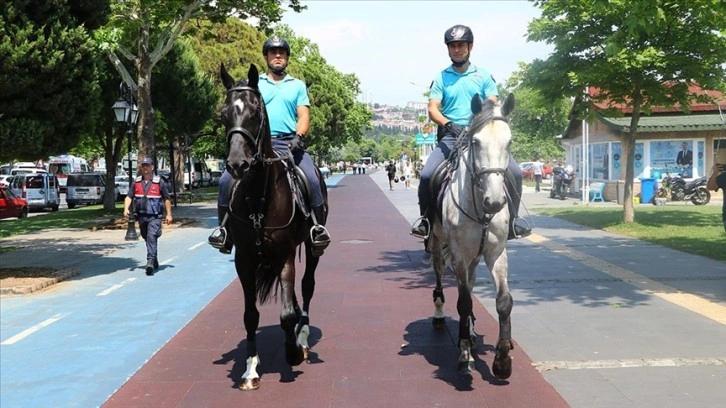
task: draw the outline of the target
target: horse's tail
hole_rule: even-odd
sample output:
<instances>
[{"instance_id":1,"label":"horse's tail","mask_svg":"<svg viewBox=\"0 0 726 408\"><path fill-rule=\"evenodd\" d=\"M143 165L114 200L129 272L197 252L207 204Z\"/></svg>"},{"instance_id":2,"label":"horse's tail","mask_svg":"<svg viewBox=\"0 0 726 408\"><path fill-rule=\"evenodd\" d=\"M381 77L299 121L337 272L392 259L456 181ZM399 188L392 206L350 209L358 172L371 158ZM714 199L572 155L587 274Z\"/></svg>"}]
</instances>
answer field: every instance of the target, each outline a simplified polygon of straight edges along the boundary
<instances>
[{"instance_id":1,"label":"horse's tail","mask_svg":"<svg viewBox=\"0 0 726 408\"><path fill-rule=\"evenodd\" d=\"M279 287L279 275L275 274L269 262L261 262L256 271L256 279L257 297L260 304L265 304L272 294L273 288ZM275 295L277 294L277 290L275 290Z\"/></svg>"}]
</instances>

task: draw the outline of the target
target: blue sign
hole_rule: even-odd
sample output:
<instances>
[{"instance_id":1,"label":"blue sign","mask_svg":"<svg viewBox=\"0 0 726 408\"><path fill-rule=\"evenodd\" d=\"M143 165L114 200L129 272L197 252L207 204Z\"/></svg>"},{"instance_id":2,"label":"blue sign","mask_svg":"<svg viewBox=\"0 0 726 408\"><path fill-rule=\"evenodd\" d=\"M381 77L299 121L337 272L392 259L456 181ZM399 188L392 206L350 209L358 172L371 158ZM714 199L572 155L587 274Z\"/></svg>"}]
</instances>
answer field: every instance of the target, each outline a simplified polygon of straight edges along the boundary
<instances>
[{"instance_id":1,"label":"blue sign","mask_svg":"<svg viewBox=\"0 0 726 408\"><path fill-rule=\"evenodd\" d=\"M436 135L433 133L426 134L420 133L419 132L416 136L416 146L425 145L435 145L436 143Z\"/></svg>"}]
</instances>

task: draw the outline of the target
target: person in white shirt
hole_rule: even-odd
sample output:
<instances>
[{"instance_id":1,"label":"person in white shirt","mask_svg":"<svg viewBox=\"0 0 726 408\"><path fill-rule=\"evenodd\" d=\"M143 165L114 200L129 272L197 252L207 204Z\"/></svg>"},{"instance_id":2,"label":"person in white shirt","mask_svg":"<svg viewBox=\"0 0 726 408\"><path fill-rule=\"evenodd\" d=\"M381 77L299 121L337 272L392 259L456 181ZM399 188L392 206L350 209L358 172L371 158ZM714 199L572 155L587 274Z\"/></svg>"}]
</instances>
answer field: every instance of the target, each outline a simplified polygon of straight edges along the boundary
<instances>
[{"instance_id":1,"label":"person in white shirt","mask_svg":"<svg viewBox=\"0 0 726 408\"><path fill-rule=\"evenodd\" d=\"M541 160L542 159L538 157L536 161L532 165L534 177L536 182L535 189L536 192L540 192L540 187L542 179L543 173L543 164Z\"/></svg>"},{"instance_id":2,"label":"person in white shirt","mask_svg":"<svg viewBox=\"0 0 726 408\"><path fill-rule=\"evenodd\" d=\"M413 167L411 162L410 159L407 159L403 166L402 172L404 181L404 184L406 189L410 189L410 182L411 178L413 175Z\"/></svg>"}]
</instances>

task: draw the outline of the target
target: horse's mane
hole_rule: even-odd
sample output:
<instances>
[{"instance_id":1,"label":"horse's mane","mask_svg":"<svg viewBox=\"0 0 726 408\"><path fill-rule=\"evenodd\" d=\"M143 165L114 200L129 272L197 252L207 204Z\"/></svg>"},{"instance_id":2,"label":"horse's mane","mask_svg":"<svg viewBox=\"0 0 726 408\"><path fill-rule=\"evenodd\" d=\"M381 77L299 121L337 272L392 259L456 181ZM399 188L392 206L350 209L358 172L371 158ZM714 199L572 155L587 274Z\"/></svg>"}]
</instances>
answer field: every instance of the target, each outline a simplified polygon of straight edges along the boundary
<instances>
[{"instance_id":1,"label":"horse's mane","mask_svg":"<svg viewBox=\"0 0 726 408\"><path fill-rule=\"evenodd\" d=\"M495 116L495 105L493 101L488 99L483 102L481 111L477 113L471 118L468 133L469 135L473 135L479 132L483 128L485 124L492 120Z\"/></svg>"}]
</instances>

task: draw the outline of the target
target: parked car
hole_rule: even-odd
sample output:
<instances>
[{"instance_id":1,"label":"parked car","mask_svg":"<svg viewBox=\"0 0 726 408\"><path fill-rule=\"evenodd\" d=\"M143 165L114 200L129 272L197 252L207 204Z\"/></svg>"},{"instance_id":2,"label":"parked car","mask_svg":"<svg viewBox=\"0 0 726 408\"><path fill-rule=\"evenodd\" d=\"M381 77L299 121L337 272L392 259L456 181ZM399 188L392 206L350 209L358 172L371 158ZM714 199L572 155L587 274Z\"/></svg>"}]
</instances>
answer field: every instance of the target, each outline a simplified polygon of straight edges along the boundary
<instances>
[{"instance_id":1,"label":"parked car","mask_svg":"<svg viewBox=\"0 0 726 408\"><path fill-rule=\"evenodd\" d=\"M119 201L123 201L128 194L129 188L129 178L128 174L124 171L119 171L117 168L117 172L114 180L115 184L116 200Z\"/></svg>"},{"instance_id":2,"label":"parked car","mask_svg":"<svg viewBox=\"0 0 726 408\"><path fill-rule=\"evenodd\" d=\"M5 187L0 187L0 219L9 218L23 218L27 217L29 210L27 200L24 199L13 194L12 191Z\"/></svg>"},{"instance_id":3,"label":"parked car","mask_svg":"<svg viewBox=\"0 0 726 408\"><path fill-rule=\"evenodd\" d=\"M9 187L16 196L26 199L30 209L42 209L49 208L53 211L58 211L61 198L60 199L59 182L55 175L47 173L28 173L18 175L12 178Z\"/></svg>"},{"instance_id":4,"label":"parked car","mask_svg":"<svg viewBox=\"0 0 726 408\"><path fill-rule=\"evenodd\" d=\"M3 174L5 175L0 175L0 187L6 187L10 185L11 181L14 176L9 174Z\"/></svg>"},{"instance_id":5,"label":"parked car","mask_svg":"<svg viewBox=\"0 0 726 408\"><path fill-rule=\"evenodd\" d=\"M519 165L522 169L522 176L524 180L534 180L534 172L532 167L533 163L530 162L525 163ZM549 164L545 163L543 166L543 178L548 180L552 178L553 174L553 167Z\"/></svg>"},{"instance_id":6,"label":"parked car","mask_svg":"<svg viewBox=\"0 0 726 408\"><path fill-rule=\"evenodd\" d=\"M66 187L66 201L69 209L73 209L78 205L84 205L99 204L103 203L105 190L105 174L89 172L87 173L72 173L68 175Z\"/></svg>"}]
</instances>

